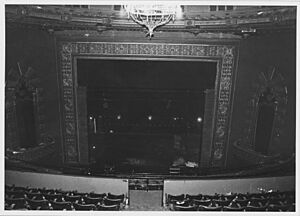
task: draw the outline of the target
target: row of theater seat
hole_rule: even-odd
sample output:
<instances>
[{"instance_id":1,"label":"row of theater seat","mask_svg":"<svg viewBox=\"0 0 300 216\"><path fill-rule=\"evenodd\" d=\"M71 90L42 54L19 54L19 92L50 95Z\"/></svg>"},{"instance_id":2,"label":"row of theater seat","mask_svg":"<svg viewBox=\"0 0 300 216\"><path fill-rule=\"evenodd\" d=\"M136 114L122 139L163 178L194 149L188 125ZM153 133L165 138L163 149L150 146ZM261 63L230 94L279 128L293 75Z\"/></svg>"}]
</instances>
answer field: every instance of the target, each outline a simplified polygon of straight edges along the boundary
<instances>
[{"instance_id":1,"label":"row of theater seat","mask_svg":"<svg viewBox=\"0 0 300 216\"><path fill-rule=\"evenodd\" d=\"M226 194L204 195L203 194L193 195L186 194L176 195L166 194L166 204L170 210L175 211L295 211L295 191L287 191L285 192L274 192L262 193L232 194L234 193Z\"/></svg>"},{"instance_id":2,"label":"row of theater seat","mask_svg":"<svg viewBox=\"0 0 300 216\"><path fill-rule=\"evenodd\" d=\"M128 202L128 197L125 196L125 194L117 195L109 193L103 193L99 194L95 193L79 193L76 191L65 191L53 189L30 188L11 186L5 185L5 209L8 210L86 210L97 210L104 211L111 210L116 211L120 210L124 208Z\"/></svg>"}]
</instances>

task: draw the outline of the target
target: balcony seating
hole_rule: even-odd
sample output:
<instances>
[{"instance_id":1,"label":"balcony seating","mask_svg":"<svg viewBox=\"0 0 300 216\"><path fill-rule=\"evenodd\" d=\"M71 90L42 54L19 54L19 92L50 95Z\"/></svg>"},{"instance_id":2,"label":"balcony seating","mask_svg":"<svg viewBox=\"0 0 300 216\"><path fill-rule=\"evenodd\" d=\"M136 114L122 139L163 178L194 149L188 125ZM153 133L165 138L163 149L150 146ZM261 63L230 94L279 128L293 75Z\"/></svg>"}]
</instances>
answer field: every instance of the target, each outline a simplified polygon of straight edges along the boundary
<instances>
[{"instance_id":1,"label":"balcony seating","mask_svg":"<svg viewBox=\"0 0 300 216\"><path fill-rule=\"evenodd\" d=\"M76 191L64 191L52 189L27 188L23 187L5 186L5 209L8 210L82 210L116 211L124 209L125 207L127 197L123 194L118 195L109 193L108 194L84 193L79 193ZM166 194L166 205L170 211L270 211L295 211L295 191L288 191L286 192L254 193L238 194L216 194L212 195L200 194L193 195L189 194L184 194L176 195Z\"/></svg>"},{"instance_id":2,"label":"balcony seating","mask_svg":"<svg viewBox=\"0 0 300 216\"><path fill-rule=\"evenodd\" d=\"M187 194L178 195L166 194L166 206L172 206L168 209L176 211L187 211L193 209L193 205L197 207L195 211L257 211L255 212L264 211L295 211L295 191L280 192L276 192L271 192L265 193L256 193L236 194L232 193L228 194L216 194L212 195L200 194L195 195ZM176 199L181 200L181 202L175 201L173 200Z\"/></svg>"},{"instance_id":3,"label":"balcony seating","mask_svg":"<svg viewBox=\"0 0 300 216\"><path fill-rule=\"evenodd\" d=\"M117 195L109 193L108 194L104 193L97 194L92 192L88 193L79 193L76 191L65 191L53 189L39 188L30 188L10 186L6 185L5 188L5 210L82 210L86 211L90 210L109 211L117 211L121 210L125 207L126 199L127 199L124 194Z\"/></svg>"}]
</instances>

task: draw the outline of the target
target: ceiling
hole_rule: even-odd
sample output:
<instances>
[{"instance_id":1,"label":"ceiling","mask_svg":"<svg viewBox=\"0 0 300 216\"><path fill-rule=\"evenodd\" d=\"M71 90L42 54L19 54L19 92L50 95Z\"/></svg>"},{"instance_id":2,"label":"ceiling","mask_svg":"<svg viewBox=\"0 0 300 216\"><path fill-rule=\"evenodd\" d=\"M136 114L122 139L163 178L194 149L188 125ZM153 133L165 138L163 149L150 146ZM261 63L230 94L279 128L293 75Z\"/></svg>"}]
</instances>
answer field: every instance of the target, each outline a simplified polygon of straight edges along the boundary
<instances>
[{"instance_id":1,"label":"ceiling","mask_svg":"<svg viewBox=\"0 0 300 216\"><path fill-rule=\"evenodd\" d=\"M182 13L182 17L176 17L175 21L161 27L157 30L164 32L188 32L196 35L202 33L226 33L238 35L253 34L261 34L282 31L295 31L296 25L296 7L290 6L221 6L181 5ZM51 32L72 31L76 31L80 30L101 32L109 30L128 31L143 31L145 29L130 19L121 5L5 5L6 28L22 27L43 29Z\"/></svg>"}]
</instances>

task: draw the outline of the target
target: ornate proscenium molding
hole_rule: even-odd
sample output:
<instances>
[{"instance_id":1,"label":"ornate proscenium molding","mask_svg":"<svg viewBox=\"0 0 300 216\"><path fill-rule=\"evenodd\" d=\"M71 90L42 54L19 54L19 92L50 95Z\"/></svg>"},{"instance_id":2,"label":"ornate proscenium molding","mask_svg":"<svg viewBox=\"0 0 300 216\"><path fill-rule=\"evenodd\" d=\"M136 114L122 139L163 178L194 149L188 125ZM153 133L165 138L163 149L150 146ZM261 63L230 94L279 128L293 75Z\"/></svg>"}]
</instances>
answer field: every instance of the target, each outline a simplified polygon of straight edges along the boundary
<instances>
[{"instance_id":1,"label":"ornate proscenium molding","mask_svg":"<svg viewBox=\"0 0 300 216\"><path fill-rule=\"evenodd\" d=\"M140 57L149 57L162 58L170 60L182 59L191 60L214 61L218 63L215 91L215 107L214 114L212 146L211 159L211 166L218 167L224 167L226 163L226 150L228 142L232 101L232 94L235 74L234 65L237 50L235 46L231 45L184 44L169 44L147 43L124 43L102 42L59 42L59 62L60 82L62 98L61 111L62 109L62 124L63 138L62 142L64 151L64 159L65 163L79 163L80 159L78 144L78 121L76 111L77 107L76 102L76 93L77 89L76 72L73 64L76 64L76 58L85 57L115 57L115 59L119 59L123 57L136 59Z\"/></svg>"}]
</instances>

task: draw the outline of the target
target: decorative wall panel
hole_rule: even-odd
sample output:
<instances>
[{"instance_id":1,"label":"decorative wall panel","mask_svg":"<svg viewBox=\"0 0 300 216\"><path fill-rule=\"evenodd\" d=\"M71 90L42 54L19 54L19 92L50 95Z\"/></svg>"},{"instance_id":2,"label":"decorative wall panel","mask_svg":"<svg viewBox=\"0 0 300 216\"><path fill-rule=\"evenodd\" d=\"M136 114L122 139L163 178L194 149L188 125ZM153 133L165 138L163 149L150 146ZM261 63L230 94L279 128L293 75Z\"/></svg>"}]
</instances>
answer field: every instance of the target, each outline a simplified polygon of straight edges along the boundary
<instances>
[{"instance_id":1,"label":"decorative wall panel","mask_svg":"<svg viewBox=\"0 0 300 216\"><path fill-rule=\"evenodd\" d=\"M63 139L64 159L65 163L77 163L80 161L78 143L78 134L77 127L78 121L76 113L76 96L75 89L76 83L73 57L87 56L94 57L115 57L116 59L122 57L130 57L134 58L145 57L175 58L191 60L213 60L218 62L218 68L216 85L215 89L216 95L215 101L216 106L214 111L213 136L211 160L211 166L218 167L223 167L226 163L226 148L228 140L231 111L232 96L234 76L234 63L236 48L231 45L217 45L195 44L179 44L145 43L113 43L107 42L103 43L99 42L59 42L59 53L60 63L59 67L60 73L60 80L62 99L62 117Z\"/></svg>"}]
</instances>

